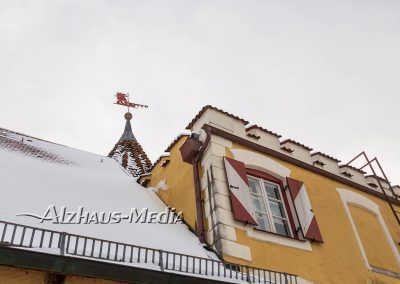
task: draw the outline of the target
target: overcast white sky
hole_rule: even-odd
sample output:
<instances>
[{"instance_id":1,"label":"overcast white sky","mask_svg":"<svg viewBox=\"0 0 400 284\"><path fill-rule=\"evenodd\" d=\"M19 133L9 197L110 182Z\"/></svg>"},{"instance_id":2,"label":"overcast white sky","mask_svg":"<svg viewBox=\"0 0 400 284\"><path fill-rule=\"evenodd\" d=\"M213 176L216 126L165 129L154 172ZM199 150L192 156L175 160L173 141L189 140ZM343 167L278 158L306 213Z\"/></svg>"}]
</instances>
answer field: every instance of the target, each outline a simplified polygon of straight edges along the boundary
<instances>
[{"instance_id":1,"label":"overcast white sky","mask_svg":"<svg viewBox=\"0 0 400 284\"><path fill-rule=\"evenodd\" d=\"M134 111L133 128L135 134L153 162L204 105L211 104L328 154L346 162L362 150L379 157L393 184L400 184L400 96L400 0L322 1L214 1L53 1L33 1L1 0L0 5L0 126L70 146L105 155L109 152L122 133L124 125L124 108L114 105L114 94L118 91L133 93L136 102L150 105L150 109Z\"/></svg>"}]
</instances>

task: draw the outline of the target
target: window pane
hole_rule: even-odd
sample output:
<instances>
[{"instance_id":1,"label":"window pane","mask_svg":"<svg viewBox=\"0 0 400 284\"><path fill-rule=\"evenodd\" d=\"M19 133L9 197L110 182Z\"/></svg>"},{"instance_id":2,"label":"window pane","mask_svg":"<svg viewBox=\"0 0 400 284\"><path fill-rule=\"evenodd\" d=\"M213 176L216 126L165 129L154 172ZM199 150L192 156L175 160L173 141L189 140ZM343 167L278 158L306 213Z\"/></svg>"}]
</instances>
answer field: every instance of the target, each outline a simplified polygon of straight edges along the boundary
<instances>
[{"instance_id":1,"label":"window pane","mask_svg":"<svg viewBox=\"0 0 400 284\"><path fill-rule=\"evenodd\" d=\"M277 186L276 185L264 182L265 189L268 197L280 200L280 195L278 190L279 190Z\"/></svg>"},{"instance_id":2,"label":"window pane","mask_svg":"<svg viewBox=\"0 0 400 284\"><path fill-rule=\"evenodd\" d=\"M264 214L256 213L256 217L258 225L257 228L268 231L271 231L271 228L269 223L268 216Z\"/></svg>"},{"instance_id":3,"label":"window pane","mask_svg":"<svg viewBox=\"0 0 400 284\"><path fill-rule=\"evenodd\" d=\"M263 194L261 193L260 184L258 180L253 178L248 178L249 182L250 190L254 193L259 194Z\"/></svg>"},{"instance_id":4,"label":"window pane","mask_svg":"<svg viewBox=\"0 0 400 284\"><path fill-rule=\"evenodd\" d=\"M276 228L276 233L288 236L290 235L288 225L286 220L279 219L277 218L273 218L274 222L275 230Z\"/></svg>"},{"instance_id":5,"label":"window pane","mask_svg":"<svg viewBox=\"0 0 400 284\"><path fill-rule=\"evenodd\" d=\"M271 202L269 202L271 210L273 216L279 217L286 218L284 210L282 203L278 202L269 201Z\"/></svg>"},{"instance_id":6,"label":"window pane","mask_svg":"<svg viewBox=\"0 0 400 284\"><path fill-rule=\"evenodd\" d=\"M255 211L259 211L264 213L268 212L266 210L266 207L263 198L260 196L254 196L253 194L252 199L252 200Z\"/></svg>"}]
</instances>

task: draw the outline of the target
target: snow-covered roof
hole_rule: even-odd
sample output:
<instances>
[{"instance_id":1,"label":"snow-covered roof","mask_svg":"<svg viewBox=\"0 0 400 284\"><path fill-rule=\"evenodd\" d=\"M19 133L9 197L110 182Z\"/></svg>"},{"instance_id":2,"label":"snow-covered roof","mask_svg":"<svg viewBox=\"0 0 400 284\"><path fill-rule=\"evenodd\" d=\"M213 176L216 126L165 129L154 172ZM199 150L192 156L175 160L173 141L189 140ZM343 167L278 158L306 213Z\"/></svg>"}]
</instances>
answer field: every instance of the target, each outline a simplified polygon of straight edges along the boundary
<instances>
[{"instance_id":1,"label":"snow-covered roof","mask_svg":"<svg viewBox=\"0 0 400 284\"><path fill-rule=\"evenodd\" d=\"M138 212L147 207L149 212L165 212L165 206L154 193L140 186L133 177L126 174L114 159L52 143L0 128L0 216L1 220L54 230L94 237L158 249L166 250L203 257L215 257L212 253L203 248L198 239L184 224L162 224L130 223L126 220L116 224L54 224L48 221L41 222L36 218L15 215L22 213L28 213L43 215L51 205L60 210L64 205L67 211L77 211L81 205L84 212L120 212L125 215L129 214L132 208L136 208Z\"/></svg>"},{"instance_id":2,"label":"snow-covered roof","mask_svg":"<svg viewBox=\"0 0 400 284\"><path fill-rule=\"evenodd\" d=\"M248 279L252 279L253 283L282 283L276 279L288 277L296 282L296 276L258 268L220 262L214 253L204 248L197 237L182 223L171 224L151 223L133 223L123 220L119 223L101 224L58 224L53 222L61 214L64 206L69 213L79 211L81 206L83 212L120 212L124 215L128 215L133 207L140 213L144 208L151 212L166 212L166 207L153 191L144 188L114 159L57 144L0 128L0 233L1 246L9 246L32 251L60 255L62 250L69 256L89 258L93 257L104 262L116 261L122 264L154 270L164 270L164 265L175 274L191 274L192 276L232 283L248 283ZM40 220L31 216L17 216L22 213L33 214L44 217L49 213L52 220L40 222ZM60 243L62 234L68 240L64 246ZM154 261L155 251L160 260ZM144 255L140 253L140 248L144 249ZM50 207L58 212L48 211ZM181 262L175 263L176 258ZM272 281L271 274L276 280ZM40 229L51 230L46 232Z\"/></svg>"}]
</instances>

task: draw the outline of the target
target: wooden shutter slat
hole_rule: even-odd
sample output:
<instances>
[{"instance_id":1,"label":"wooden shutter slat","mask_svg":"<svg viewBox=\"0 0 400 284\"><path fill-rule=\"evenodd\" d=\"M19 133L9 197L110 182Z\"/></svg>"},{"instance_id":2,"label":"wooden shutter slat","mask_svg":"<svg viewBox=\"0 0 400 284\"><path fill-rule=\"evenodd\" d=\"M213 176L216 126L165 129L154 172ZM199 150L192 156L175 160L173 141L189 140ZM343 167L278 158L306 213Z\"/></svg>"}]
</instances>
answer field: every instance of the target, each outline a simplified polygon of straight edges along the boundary
<instances>
[{"instance_id":1,"label":"wooden shutter slat","mask_svg":"<svg viewBox=\"0 0 400 284\"><path fill-rule=\"evenodd\" d=\"M315 215L312 209L310 200L308 195L307 190L303 182L287 177L287 182L289 190L296 212L302 233L305 238L309 239L314 241L323 242L323 241Z\"/></svg>"},{"instance_id":2,"label":"wooden shutter slat","mask_svg":"<svg viewBox=\"0 0 400 284\"><path fill-rule=\"evenodd\" d=\"M227 179L230 195L230 197L234 219L240 221L256 225L257 224L253 208L250 190L245 167L244 163L224 156L224 162L226 171Z\"/></svg>"}]
</instances>

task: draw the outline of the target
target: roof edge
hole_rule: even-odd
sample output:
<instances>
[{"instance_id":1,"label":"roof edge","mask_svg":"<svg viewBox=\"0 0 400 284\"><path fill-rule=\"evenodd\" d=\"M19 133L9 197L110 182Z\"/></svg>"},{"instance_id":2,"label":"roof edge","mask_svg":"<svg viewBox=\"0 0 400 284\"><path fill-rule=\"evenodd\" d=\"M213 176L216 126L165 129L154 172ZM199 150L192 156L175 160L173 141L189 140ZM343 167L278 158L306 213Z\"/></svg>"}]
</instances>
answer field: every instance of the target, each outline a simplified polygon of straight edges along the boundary
<instances>
[{"instance_id":1,"label":"roof edge","mask_svg":"<svg viewBox=\"0 0 400 284\"><path fill-rule=\"evenodd\" d=\"M281 142L279 143L282 145L286 143L291 143L303 148L309 151L312 151L313 149L301 143L291 139L286 139Z\"/></svg>"},{"instance_id":2,"label":"roof edge","mask_svg":"<svg viewBox=\"0 0 400 284\"><path fill-rule=\"evenodd\" d=\"M202 115L209 109L214 110L230 117L240 121L245 125L247 125L249 122L246 120L230 113L218 108L211 105L206 105L200 110L192 120L186 127L185 129L190 130L191 130L193 126Z\"/></svg>"},{"instance_id":3,"label":"roof edge","mask_svg":"<svg viewBox=\"0 0 400 284\"><path fill-rule=\"evenodd\" d=\"M339 160L333 157L323 153L319 151L317 152L311 153L311 156L314 156L319 155L323 157L334 161L338 163L342 162L340 161L342 160Z\"/></svg>"},{"instance_id":4,"label":"roof edge","mask_svg":"<svg viewBox=\"0 0 400 284\"><path fill-rule=\"evenodd\" d=\"M259 126L255 124L254 124L250 126L246 128L245 127L246 132L247 132L253 129L257 129L272 135L278 137L276 138L280 138L283 136L276 133L265 128Z\"/></svg>"}]
</instances>

